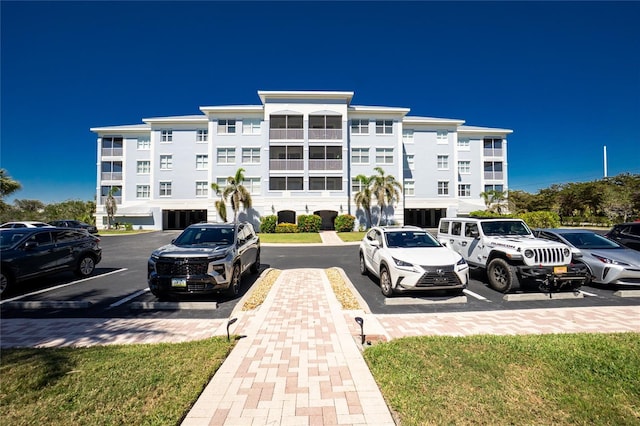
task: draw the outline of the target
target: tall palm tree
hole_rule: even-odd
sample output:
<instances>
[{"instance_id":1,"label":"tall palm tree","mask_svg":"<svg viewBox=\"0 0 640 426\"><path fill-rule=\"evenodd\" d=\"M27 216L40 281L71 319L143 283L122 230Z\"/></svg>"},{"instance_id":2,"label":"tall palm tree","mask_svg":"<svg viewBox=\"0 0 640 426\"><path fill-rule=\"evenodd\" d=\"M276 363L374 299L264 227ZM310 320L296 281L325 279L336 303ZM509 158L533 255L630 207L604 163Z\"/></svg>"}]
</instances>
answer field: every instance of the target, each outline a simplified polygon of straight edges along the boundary
<instances>
[{"instance_id":1,"label":"tall palm tree","mask_svg":"<svg viewBox=\"0 0 640 426\"><path fill-rule=\"evenodd\" d=\"M507 194L505 191L495 190L489 190L480 193L480 195L483 199L487 210L492 212L495 210L498 214L502 214L503 203L507 200Z\"/></svg>"},{"instance_id":2,"label":"tall palm tree","mask_svg":"<svg viewBox=\"0 0 640 426\"><path fill-rule=\"evenodd\" d=\"M378 217L377 225L380 225L382 214L386 206L391 205L396 200L400 199L400 191L402 191L402 186L393 175L387 175L381 167L375 167L374 169L378 174L371 177L373 179L372 186L372 192L375 197L380 208L380 213Z\"/></svg>"},{"instance_id":3,"label":"tall palm tree","mask_svg":"<svg viewBox=\"0 0 640 426\"><path fill-rule=\"evenodd\" d=\"M373 176L366 176L362 174L355 176L355 178L361 185L361 190L354 194L354 201L358 208L362 208L366 214L367 222L367 228L372 225L371 208L372 195L371 186L373 180Z\"/></svg>"},{"instance_id":4,"label":"tall palm tree","mask_svg":"<svg viewBox=\"0 0 640 426\"><path fill-rule=\"evenodd\" d=\"M223 191L223 198L225 199L230 198L231 206L234 212L234 223L237 223L237 218L241 203L246 210L252 207L252 200L249 191L241 184L245 180L243 168L239 168L234 176L229 176L227 179L227 185Z\"/></svg>"},{"instance_id":5,"label":"tall palm tree","mask_svg":"<svg viewBox=\"0 0 640 426\"><path fill-rule=\"evenodd\" d=\"M223 189L216 183L211 183L211 188L215 193L216 195L221 196L219 200L215 201L214 205L219 216L223 222L227 222L227 218L226 203L223 197Z\"/></svg>"}]
</instances>

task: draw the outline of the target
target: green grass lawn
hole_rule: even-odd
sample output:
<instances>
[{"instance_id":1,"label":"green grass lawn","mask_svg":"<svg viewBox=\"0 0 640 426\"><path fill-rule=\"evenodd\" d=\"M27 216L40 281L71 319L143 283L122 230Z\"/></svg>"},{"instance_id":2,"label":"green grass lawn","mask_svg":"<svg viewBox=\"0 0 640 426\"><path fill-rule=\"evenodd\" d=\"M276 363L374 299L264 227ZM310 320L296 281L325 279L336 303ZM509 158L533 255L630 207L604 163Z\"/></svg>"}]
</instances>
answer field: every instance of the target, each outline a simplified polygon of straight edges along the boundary
<instances>
[{"instance_id":1,"label":"green grass lawn","mask_svg":"<svg viewBox=\"0 0 640 426\"><path fill-rule=\"evenodd\" d=\"M354 231L352 232L339 232L337 233L338 237L342 239L342 241L347 242L358 242L362 240L366 232L362 231Z\"/></svg>"},{"instance_id":2,"label":"green grass lawn","mask_svg":"<svg viewBox=\"0 0 640 426\"><path fill-rule=\"evenodd\" d=\"M365 350L364 356L386 400L403 425L455 424L528 425L640 425L640 333L607 334L447 337L413 337L377 344ZM4 426L57 424L72 425L120 425L124 424L177 425L186 414L233 346L222 337L200 341L174 344L132 345L82 348L2 349L0 404L0 417Z\"/></svg>"},{"instance_id":3,"label":"green grass lawn","mask_svg":"<svg viewBox=\"0 0 640 426\"><path fill-rule=\"evenodd\" d=\"M261 242L266 243L321 243L322 239L318 233L260 233L259 236Z\"/></svg>"}]
</instances>

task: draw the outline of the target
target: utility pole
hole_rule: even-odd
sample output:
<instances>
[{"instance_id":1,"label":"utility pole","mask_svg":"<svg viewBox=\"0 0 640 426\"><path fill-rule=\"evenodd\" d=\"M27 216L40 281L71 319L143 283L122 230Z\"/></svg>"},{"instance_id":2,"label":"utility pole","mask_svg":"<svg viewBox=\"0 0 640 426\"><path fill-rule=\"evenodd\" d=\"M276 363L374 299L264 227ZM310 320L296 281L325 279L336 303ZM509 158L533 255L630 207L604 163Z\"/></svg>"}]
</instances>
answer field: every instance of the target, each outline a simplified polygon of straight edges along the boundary
<instances>
[{"instance_id":1,"label":"utility pole","mask_svg":"<svg viewBox=\"0 0 640 426\"><path fill-rule=\"evenodd\" d=\"M604 178L607 178L607 148L608 147L604 146L604 152L603 150L604 160Z\"/></svg>"}]
</instances>

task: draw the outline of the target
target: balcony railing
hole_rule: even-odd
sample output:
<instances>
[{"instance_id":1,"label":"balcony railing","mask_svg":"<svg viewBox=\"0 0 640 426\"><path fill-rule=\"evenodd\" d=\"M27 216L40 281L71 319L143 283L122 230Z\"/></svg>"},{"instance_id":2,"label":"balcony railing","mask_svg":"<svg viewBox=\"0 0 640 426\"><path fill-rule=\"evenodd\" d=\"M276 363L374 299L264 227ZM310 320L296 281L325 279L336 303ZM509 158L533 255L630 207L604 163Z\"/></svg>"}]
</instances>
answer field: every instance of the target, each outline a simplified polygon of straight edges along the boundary
<instances>
[{"instance_id":1,"label":"balcony railing","mask_svg":"<svg viewBox=\"0 0 640 426\"><path fill-rule=\"evenodd\" d=\"M123 148L102 148L101 152L103 157L104 156L122 156L123 154Z\"/></svg>"},{"instance_id":2,"label":"balcony railing","mask_svg":"<svg viewBox=\"0 0 640 426\"><path fill-rule=\"evenodd\" d=\"M322 140L342 140L342 129L313 129L309 128L309 139Z\"/></svg>"},{"instance_id":3,"label":"balcony railing","mask_svg":"<svg viewBox=\"0 0 640 426\"><path fill-rule=\"evenodd\" d=\"M270 159L270 170L304 170L304 159Z\"/></svg>"},{"instance_id":4,"label":"balcony railing","mask_svg":"<svg viewBox=\"0 0 640 426\"><path fill-rule=\"evenodd\" d=\"M343 163L341 159L309 159L309 170L342 170Z\"/></svg>"},{"instance_id":5,"label":"balcony railing","mask_svg":"<svg viewBox=\"0 0 640 426\"><path fill-rule=\"evenodd\" d=\"M270 139L289 140L304 140L304 129L270 129L269 134Z\"/></svg>"},{"instance_id":6,"label":"balcony railing","mask_svg":"<svg viewBox=\"0 0 640 426\"><path fill-rule=\"evenodd\" d=\"M500 148L496 149L488 148L484 148L484 156L487 157L502 157L503 155L503 150Z\"/></svg>"},{"instance_id":7,"label":"balcony railing","mask_svg":"<svg viewBox=\"0 0 640 426\"><path fill-rule=\"evenodd\" d=\"M502 180L503 178L503 172L501 171L485 171L484 174L484 178L488 180Z\"/></svg>"},{"instance_id":8,"label":"balcony railing","mask_svg":"<svg viewBox=\"0 0 640 426\"><path fill-rule=\"evenodd\" d=\"M122 197L120 196L113 196L116 202L116 204L121 204L122 202ZM104 205L108 197L109 196L101 196L100 201L101 199L100 204L102 204Z\"/></svg>"},{"instance_id":9,"label":"balcony railing","mask_svg":"<svg viewBox=\"0 0 640 426\"><path fill-rule=\"evenodd\" d=\"M101 179L104 180L122 180L122 172L102 172L101 175Z\"/></svg>"}]
</instances>

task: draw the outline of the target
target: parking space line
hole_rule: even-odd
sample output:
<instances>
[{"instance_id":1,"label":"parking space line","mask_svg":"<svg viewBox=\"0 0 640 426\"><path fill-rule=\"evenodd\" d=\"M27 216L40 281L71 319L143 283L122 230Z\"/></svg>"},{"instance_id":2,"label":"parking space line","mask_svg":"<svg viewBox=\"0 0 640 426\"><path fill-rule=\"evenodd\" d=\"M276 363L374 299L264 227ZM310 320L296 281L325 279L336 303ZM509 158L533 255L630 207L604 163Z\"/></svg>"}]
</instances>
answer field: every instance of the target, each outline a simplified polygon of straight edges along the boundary
<instances>
[{"instance_id":1,"label":"parking space line","mask_svg":"<svg viewBox=\"0 0 640 426\"><path fill-rule=\"evenodd\" d=\"M34 292L18 296L6 300L0 301L0 305L10 302L22 299L27 297L44 293L76 284L77 284L97 278L103 277L109 275L127 270L127 268L120 269L103 274L89 277L79 280L64 284L49 288L44 289Z\"/></svg>"},{"instance_id":2,"label":"parking space line","mask_svg":"<svg viewBox=\"0 0 640 426\"><path fill-rule=\"evenodd\" d=\"M594 293L584 292L586 291L580 290L580 294L581 293L586 296L598 297L598 295Z\"/></svg>"},{"instance_id":3,"label":"parking space line","mask_svg":"<svg viewBox=\"0 0 640 426\"><path fill-rule=\"evenodd\" d=\"M107 309L110 309L121 305L129 301L130 300L135 298L151 290L148 287L146 288L138 291L130 295L111 304Z\"/></svg>"},{"instance_id":4,"label":"parking space line","mask_svg":"<svg viewBox=\"0 0 640 426\"><path fill-rule=\"evenodd\" d=\"M467 289L465 289L462 291L466 294L479 300L483 300L488 302L492 302L490 300L482 296Z\"/></svg>"}]
</instances>

